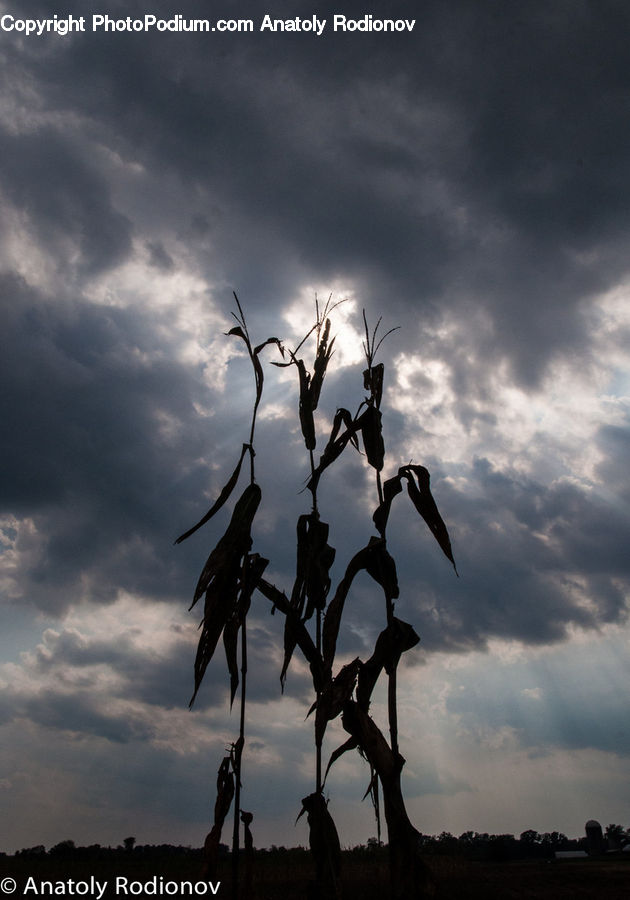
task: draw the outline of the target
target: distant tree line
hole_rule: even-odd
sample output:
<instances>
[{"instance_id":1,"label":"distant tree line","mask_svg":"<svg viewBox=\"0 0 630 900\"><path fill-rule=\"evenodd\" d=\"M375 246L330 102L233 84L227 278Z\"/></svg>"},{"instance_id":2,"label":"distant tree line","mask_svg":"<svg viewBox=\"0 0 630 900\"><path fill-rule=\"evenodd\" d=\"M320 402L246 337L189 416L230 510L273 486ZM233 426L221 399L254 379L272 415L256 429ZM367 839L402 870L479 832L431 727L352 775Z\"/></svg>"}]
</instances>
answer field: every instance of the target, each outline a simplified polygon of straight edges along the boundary
<instances>
[{"instance_id":1,"label":"distant tree line","mask_svg":"<svg viewBox=\"0 0 630 900\"><path fill-rule=\"evenodd\" d=\"M429 854L463 856L468 858L499 861L511 859L552 858L556 851L587 850L586 837L570 838L558 831L539 833L531 828L521 833L518 838L512 834L495 834L467 831L457 836L445 831L437 835L420 835L422 851ZM150 859L168 856L200 856L201 849L167 844L153 845L137 845L134 837L128 837L117 847L104 847L98 844L81 847L71 840L63 840L47 850L42 844L16 851L15 857L29 856L33 857L52 856L113 857L130 853ZM630 843L630 829L618 824L611 823L605 829L605 850L621 850ZM358 845L345 851L350 854L370 856L384 852L385 845L372 836L365 844ZM308 852L302 847L290 848L274 845L255 851L262 855L297 855ZM229 846L220 844L220 855L225 857L230 854Z\"/></svg>"}]
</instances>

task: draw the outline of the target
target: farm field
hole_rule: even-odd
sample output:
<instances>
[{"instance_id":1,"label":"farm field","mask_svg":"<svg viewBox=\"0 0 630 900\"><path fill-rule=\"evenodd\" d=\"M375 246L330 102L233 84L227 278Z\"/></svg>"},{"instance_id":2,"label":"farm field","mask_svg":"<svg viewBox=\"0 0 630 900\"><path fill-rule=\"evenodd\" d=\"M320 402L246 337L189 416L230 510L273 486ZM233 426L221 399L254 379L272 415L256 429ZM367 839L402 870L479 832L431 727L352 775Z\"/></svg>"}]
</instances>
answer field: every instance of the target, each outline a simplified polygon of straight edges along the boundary
<instances>
[{"instance_id":1,"label":"farm field","mask_svg":"<svg viewBox=\"0 0 630 900\"><path fill-rule=\"evenodd\" d=\"M630 860L623 858L551 861L541 860L525 860L501 862L473 861L445 855L427 855L426 859L435 879L437 900L584 900L626 900L630 894ZM13 896L37 896L33 890L23 893L30 877L38 885L43 881L64 882L66 894L79 893L67 889L68 880L89 882L91 877L108 885L103 897L125 896L115 891L115 878L124 876L130 882L147 882L156 877L164 882L197 881L200 877L200 855L197 850L177 855L109 853L101 858L75 856L63 860L45 855L37 858L24 856L4 857L0 862L0 876L14 878L18 886ZM300 850L256 853L253 883L247 900L300 900L312 896L312 873L309 854ZM346 851L343 862L342 883L343 896L352 900L385 900L388 894L387 861L383 853L374 858ZM221 881L215 896L226 899L231 897L229 860L223 860L217 879Z\"/></svg>"}]
</instances>

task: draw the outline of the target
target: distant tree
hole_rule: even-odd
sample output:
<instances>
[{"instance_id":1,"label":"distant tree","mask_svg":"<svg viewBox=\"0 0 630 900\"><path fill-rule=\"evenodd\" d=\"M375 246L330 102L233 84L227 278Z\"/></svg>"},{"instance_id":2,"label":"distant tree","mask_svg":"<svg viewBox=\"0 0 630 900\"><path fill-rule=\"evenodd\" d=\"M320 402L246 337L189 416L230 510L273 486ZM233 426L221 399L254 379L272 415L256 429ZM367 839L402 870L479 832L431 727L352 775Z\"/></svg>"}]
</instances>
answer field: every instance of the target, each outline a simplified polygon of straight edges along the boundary
<instances>
[{"instance_id":1,"label":"distant tree","mask_svg":"<svg viewBox=\"0 0 630 900\"><path fill-rule=\"evenodd\" d=\"M62 841L52 847L49 852L52 855L62 855L74 852L76 849L75 841L68 839L63 841Z\"/></svg>"},{"instance_id":2,"label":"distant tree","mask_svg":"<svg viewBox=\"0 0 630 900\"><path fill-rule=\"evenodd\" d=\"M567 836L557 831L554 831L550 833L545 833L542 837L541 843L553 849L556 849L567 842Z\"/></svg>"},{"instance_id":3,"label":"distant tree","mask_svg":"<svg viewBox=\"0 0 630 900\"><path fill-rule=\"evenodd\" d=\"M622 825L610 823L605 830L605 835L609 849L620 849L627 841L627 835L626 831Z\"/></svg>"},{"instance_id":4,"label":"distant tree","mask_svg":"<svg viewBox=\"0 0 630 900\"><path fill-rule=\"evenodd\" d=\"M126 851L132 851L136 842L136 837L131 836L124 839L123 843Z\"/></svg>"},{"instance_id":5,"label":"distant tree","mask_svg":"<svg viewBox=\"0 0 630 900\"><path fill-rule=\"evenodd\" d=\"M520 834L519 840L524 844L530 845L535 845L540 844L542 839L540 834L536 831L532 829L529 829Z\"/></svg>"},{"instance_id":6,"label":"distant tree","mask_svg":"<svg viewBox=\"0 0 630 900\"><path fill-rule=\"evenodd\" d=\"M30 848L24 848L16 852L16 856L20 855L29 856L40 856L45 854L47 849L42 845L37 845Z\"/></svg>"}]
</instances>

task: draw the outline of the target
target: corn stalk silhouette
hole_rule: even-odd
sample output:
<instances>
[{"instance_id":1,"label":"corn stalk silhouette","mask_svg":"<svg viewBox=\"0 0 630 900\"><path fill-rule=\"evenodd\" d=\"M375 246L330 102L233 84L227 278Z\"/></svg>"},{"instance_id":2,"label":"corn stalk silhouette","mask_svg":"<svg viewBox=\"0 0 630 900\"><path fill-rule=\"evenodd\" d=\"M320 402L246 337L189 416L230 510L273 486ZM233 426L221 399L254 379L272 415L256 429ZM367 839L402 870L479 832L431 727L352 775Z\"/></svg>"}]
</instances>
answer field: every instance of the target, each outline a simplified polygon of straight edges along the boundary
<instances>
[{"instance_id":1,"label":"corn stalk silhouette","mask_svg":"<svg viewBox=\"0 0 630 900\"><path fill-rule=\"evenodd\" d=\"M251 551L252 541L251 533L253 522L263 494L255 479L255 457L254 440L257 414L263 390L264 376L259 354L268 344L274 344L284 353L281 341L272 336L254 348L251 342L244 314L236 294L234 293L238 314L232 313L237 323L227 334L244 340L254 373L255 395L248 442L242 445L240 457L232 474L211 508L199 522L176 539L176 545L187 539L206 523L224 506L236 487L245 457L249 454L250 468L249 483L235 504L227 529L209 556L198 580L190 610L205 593L201 633L194 666L194 692L190 702L191 707L222 635L230 681L230 707L232 707L239 685L238 642L240 633L240 702L239 737L231 746L219 769L213 826L205 841L205 870L212 878L216 873L219 846L223 824L234 800L234 815L232 845L232 896L236 900L239 892L240 821L245 829L246 870L250 872L253 847L250 826L253 815L240 809L242 757L245 740L247 671L247 637L246 620L253 593L269 561Z\"/></svg>"},{"instance_id":2,"label":"corn stalk silhouette","mask_svg":"<svg viewBox=\"0 0 630 900\"><path fill-rule=\"evenodd\" d=\"M428 896L432 891L431 876L420 854L420 836L406 813L400 778L405 761L398 750L397 669L402 655L420 641L412 626L394 615L399 592L395 561L387 549L386 529L392 504L405 485L412 505L425 522L448 560L455 565L448 533L431 493L429 473L425 467L408 463L383 482L385 451L380 407L383 395L384 365L374 363L377 350L393 328L377 341L380 318L371 335L364 312L366 368L363 373L364 398L354 416L344 407L337 410L328 440L316 466L314 455L316 440L314 416L336 338L330 338L330 298L321 314L316 300L316 323L286 361L273 365L297 367L299 379L299 420L311 467L307 486L312 498L312 510L298 518L296 576L290 598L263 577L268 561L251 552L251 526L262 495L254 479L254 427L264 379L258 353L273 342L285 358L283 344L272 337L253 349L237 295L238 325L228 333L244 339L255 372L256 392L249 443L244 444L237 467L213 507L196 526L177 540L184 540L215 514L233 492L246 452L250 455L250 483L235 506L228 529L210 555L195 591L193 604L206 592L203 628L195 663L195 695L222 631L230 676L232 702L239 683L236 659L237 636L241 632L241 712L239 737L220 768L215 824L209 836L212 851L234 792L233 893L238 894L238 826L241 762L245 727L246 647L246 616L256 589L284 615L284 657L280 680L283 688L294 649L299 646L310 668L316 698L308 714L315 712L315 791L303 799L301 815L307 813L319 897L339 897L340 843L322 791L331 766L346 752L355 748L370 764L370 781L368 789L374 803L380 839L379 782L382 788L390 856L391 897L396 900ZM328 545L329 526L320 519L317 490L321 478L350 444L362 450L375 475L377 503L372 519L377 533L352 557L331 601L327 603L335 551ZM372 655L364 663L358 657L332 674L345 603L357 574L366 571L384 593L386 626L377 638ZM372 693L383 671L387 674L389 744L369 713ZM322 779L322 744L328 723L339 716L350 737L332 753ZM298 353L309 336L316 333L315 359L310 373ZM306 626L315 613L315 640Z\"/></svg>"}]
</instances>

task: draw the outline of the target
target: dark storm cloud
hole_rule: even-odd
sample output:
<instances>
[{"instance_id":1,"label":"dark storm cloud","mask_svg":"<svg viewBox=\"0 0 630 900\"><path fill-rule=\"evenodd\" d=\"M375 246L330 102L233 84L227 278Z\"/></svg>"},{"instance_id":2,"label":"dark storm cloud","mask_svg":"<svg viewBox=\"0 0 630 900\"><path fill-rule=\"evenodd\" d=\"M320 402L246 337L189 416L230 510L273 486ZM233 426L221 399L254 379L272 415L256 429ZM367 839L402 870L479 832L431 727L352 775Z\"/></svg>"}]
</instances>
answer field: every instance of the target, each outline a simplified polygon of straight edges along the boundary
<instances>
[{"instance_id":1,"label":"dark storm cloud","mask_svg":"<svg viewBox=\"0 0 630 900\"><path fill-rule=\"evenodd\" d=\"M395 349L418 350L421 328L483 311L486 330L471 316L464 348L445 344L461 421L494 414L473 407L495 364L506 358L523 384L535 384L556 354L589 353L584 300L621 279L627 268L625 216L620 198L628 181L627 126L620 101L630 78L620 40L630 16L623 5L530 4L523 6L424 3L410 44L394 36L310 36L78 35L67 41L45 39L46 53L8 38L3 44L16 90L26 72L48 117L21 133L3 132L6 193L53 256L64 256L55 243L65 237L78 252L75 298L58 296L52 305L9 272L4 281L8 354L0 364L7 393L2 469L8 510L33 517L44 538L24 573L25 596L52 611L78 598L82 575L88 578L92 597L108 600L122 587L147 595L178 593L204 561L210 537L166 553L173 535L199 517L209 476L199 460L228 427L225 406L206 433L192 402L219 403L195 368L176 364L160 313L87 306L79 291L96 272L124 262L137 235L157 272L172 272L176 264L166 239L190 235L190 248L211 280L238 288L253 326L263 337L281 330L276 315L303 284L345 277L360 290L360 303L405 325ZM444 491L466 578L466 598L432 545L421 558L427 574L409 585L422 610L427 647L481 645L489 634L541 642L563 638L569 623L590 627L623 618L622 595L614 580L627 575L622 556L627 520L574 487L545 489L478 466L469 474L483 501ZM291 448L260 431L259 458L276 458L264 492L269 520L256 539L289 587L293 568L295 495L305 472ZM157 217L134 207L135 195L114 199L114 177L104 164L104 152L143 169L139 184L160 210L162 190L178 188ZM338 532L349 533L359 520L351 510L365 479L350 465L336 511ZM572 601L561 573L568 568L584 576L601 602L594 611ZM216 450L216 484L223 484L240 442ZM165 410L179 425L168 441L157 428L156 412ZM418 557L409 541L399 561L403 575ZM605 452L612 460L620 441L602 431ZM340 562L360 547L337 542ZM396 436L404 423L389 418ZM133 3L117 14L135 15Z\"/></svg>"},{"instance_id":2,"label":"dark storm cloud","mask_svg":"<svg viewBox=\"0 0 630 900\"><path fill-rule=\"evenodd\" d=\"M402 588L397 614L415 623L426 649L464 650L484 645L489 637L515 639L534 645L563 641L571 627L598 629L608 624L627 621L627 600L622 587L630 576L627 551L630 528L625 510L612 508L608 501L577 485L563 482L547 486L515 474L496 470L485 460L478 460L471 473L467 496L435 478L434 494L447 511L460 577L456 580L422 522L414 525L411 515L396 521L388 544L398 560Z\"/></svg>"},{"instance_id":3,"label":"dark storm cloud","mask_svg":"<svg viewBox=\"0 0 630 900\"><path fill-rule=\"evenodd\" d=\"M623 186L628 181L627 130L617 100L628 87L628 73L620 64L619 35L627 31L628 15L622 4L607 4L606 10L542 4L523 7L427 4L419 14L413 53L401 53L393 38L328 35L320 41L273 36L218 45L208 61L206 37L186 37L186 60L173 52L184 39L146 40L144 54L132 53L134 38L78 40L70 53L40 60L56 105L78 105L101 127L149 165L177 173L185 190L192 184L222 209L227 220L215 237L230 279L245 291L272 300L274 288L287 288L287 267L273 264L280 257L299 258L306 273L324 280L342 271L358 281L370 306L386 300L401 312L416 305L435 317L442 301L456 307L462 286L491 312L500 341L493 353L510 357L520 377L534 382L553 353L579 345L584 330L578 303L625 272ZM75 85L68 99L61 96L70 80Z\"/></svg>"},{"instance_id":4,"label":"dark storm cloud","mask_svg":"<svg viewBox=\"0 0 630 900\"><path fill-rule=\"evenodd\" d=\"M413 35L296 35L90 34L32 39L1 35L0 185L1 199L0 509L9 601L57 619L37 649L6 669L12 682L0 698L0 719L8 735L9 770L28 773L10 796L30 843L58 841L59 816L104 841L148 828L152 834L180 825L198 843L211 819L216 766L237 731L238 710L228 719L228 675L220 645L189 717L183 710L191 696L198 607L185 625L152 637L168 602L185 608L209 551L226 528L230 505L181 547L172 540L204 514L231 472L248 433L253 387L249 361L202 353L229 324L233 287L240 295L255 342L288 331L282 314L306 289L352 291L372 322L403 326L382 349L390 387L398 354L444 365L412 376L413 412L387 411L387 476L410 457L430 467L434 495L451 531L459 579L406 497L396 498L387 536L402 586L395 613L415 626L423 641L407 660L424 661L431 652L482 649L494 638L556 649L576 630L597 632L627 621L628 437L621 408L589 407L583 432L531 435L519 449L519 427L503 420L503 390L515 385L544 407L551 363L567 360L574 373L615 366L602 347L624 356L627 333L600 335L591 300L623 282L628 273L629 124L627 119L629 10L626 2L418 3ZM487 678L450 694L445 706L467 729L509 728L532 754L551 747L630 753L623 685L559 666L502 680L490 663ZM299 723L313 697L299 652L286 684L290 701L277 713L284 619L256 594L248 621L250 712L246 749L248 803L270 818L292 820L312 781L305 775L313 722ZM263 492L252 548L271 559L267 577L290 593L295 569L295 521L311 504L303 489L310 465L297 426L296 376L289 388L271 366L269 348L256 442L256 470ZM371 534L377 487L364 459L350 449L321 482L320 511L337 550L333 586ZM381 589L361 572L346 603L338 655L367 657L386 619ZM340 404L355 411L363 395L360 364L327 379L319 407L329 421ZM412 794L451 793L477 786L415 762L409 768ZM592 469L586 474L568 451L560 463L548 457L583 434L593 442ZM135 627L117 629L101 607L127 594ZM32 832L41 793L54 811L45 839ZM263 2L244 8L229 3L211 14L261 17ZM60 14L54 3L25 1L19 16ZM465 455L441 464L436 421L444 419L444 460L459 441ZM108 5L112 16L143 15L146 8L134 1ZM409 3L391 3L386 15L410 17ZM381 13L347 0L347 16ZM177 12L199 17L199 4L182 0ZM69 1L63 12L85 15L85 3ZM173 16L170 4L156 0L152 13ZM329 19L337 10L326 3L316 14ZM305 0L290 15L313 15ZM343 796L355 778L333 789ZM428 725L440 731L439 711Z\"/></svg>"},{"instance_id":5,"label":"dark storm cloud","mask_svg":"<svg viewBox=\"0 0 630 900\"><path fill-rule=\"evenodd\" d=\"M69 262L64 258L79 253L78 269L82 274L91 275L121 263L131 250L131 223L112 207L108 184L95 167L82 157L86 149L75 146L52 128L45 128L27 135L13 135L0 130L0 185L13 203L26 213L36 232L40 243L56 257L60 267L66 268ZM64 245L65 240L70 240L70 248Z\"/></svg>"},{"instance_id":6,"label":"dark storm cloud","mask_svg":"<svg viewBox=\"0 0 630 900\"><path fill-rule=\"evenodd\" d=\"M208 451L209 439L193 409L195 395L207 403L212 393L197 380L204 374L173 362L164 339L157 336L156 315L61 300L53 305L16 277L4 275L2 313L5 348L0 365L3 386L2 412L1 477L5 511L33 517L44 541L36 557L29 560L27 599L53 610L75 600L81 573L92 572L95 595L114 596L117 586L143 592L179 590L174 566L188 558L188 551L163 553L156 548L169 547L181 524L198 513L204 466L196 461ZM159 418L166 413L177 424L167 436L160 432Z\"/></svg>"},{"instance_id":7,"label":"dark storm cloud","mask_svg":"<svg viewBox=\"0 0 630 900\"><path fill-rule=\"evenodd\" d=\"M363 301L376 309L385 301L400 314L419 308L428 319L437 317L446 302L455 311L464 292L484 306L492 317L497 337L491 353L510 358L519 377L534 383L554 354L579 346L585 335L579 302L609 285L625 271L623 185L628 182L627 130L618 101L629 84L619 41L629 22L623 3L601 7L537 4L523 6L453 4L426 4L418 11L412 49L393 36L327 34L323 37L275 35L210 38L206 35L79 35L71 45L28 61L51 108L81 110L100 139L127 158L140 159L151 172L175 174L183 191L220 210L222 220L214 235L214 248L230 282L269 305L282 300L296 275L327 280L342 272L360 284ZM328 6L317 15L333 15Z\"/></svg>"}]
</instances>

